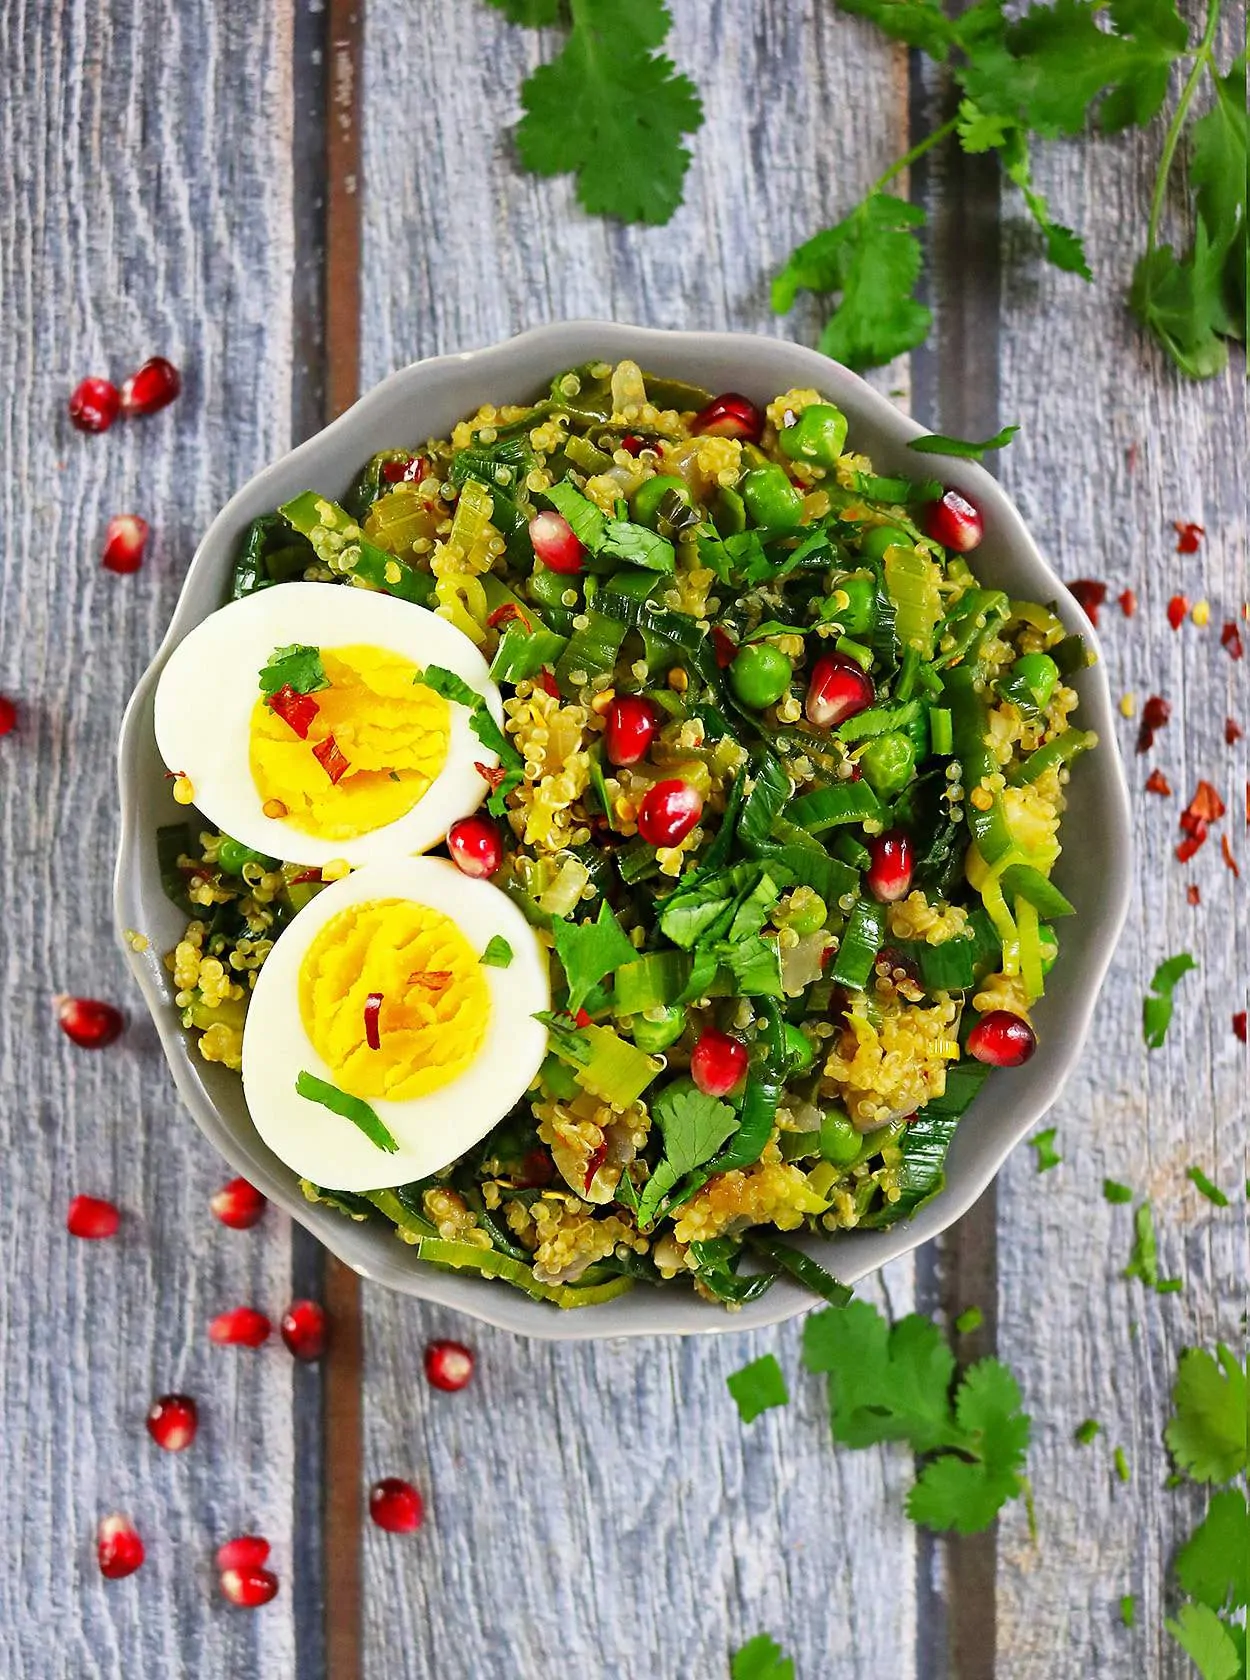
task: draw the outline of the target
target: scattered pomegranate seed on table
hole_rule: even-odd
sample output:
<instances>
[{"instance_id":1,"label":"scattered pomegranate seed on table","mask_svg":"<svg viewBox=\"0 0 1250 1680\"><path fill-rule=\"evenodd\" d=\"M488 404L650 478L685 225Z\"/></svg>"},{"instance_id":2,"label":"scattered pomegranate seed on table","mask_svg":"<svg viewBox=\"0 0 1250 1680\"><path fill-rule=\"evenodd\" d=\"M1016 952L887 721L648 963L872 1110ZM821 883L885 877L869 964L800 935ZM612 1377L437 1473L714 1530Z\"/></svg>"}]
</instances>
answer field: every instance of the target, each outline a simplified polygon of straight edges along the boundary
<instances>
[{"instance_id":1,"label":"scattered pomegranate seed on table","mask_svg":"<svg viewBox=\"0 0 1250 1680\"><path fill-rule=\"evenodd\" d=\"M1235 660L1241 660L1244 656L1244 645L1240 630L1235 620L1228 620L1224 623L1221 633L1220 640L1221 646L1227 650L1231 658Z\"/></svg>"},{"instance_id":2,"label":"scattered pomegranate seed on table","mask_svg":"<svg viewBox=\"0 0 1250 1680\"><path fill-rule=\"evenodd\" d=\"M225 1542L217 1549L215 1560L219 1572L259 1568L267 1561L271 1550L270 1543L261 1536L243 1535Z\"/></svg>"},{"instance_id":3,"label":"scattered pomegranate seed on table","mask_svg":"<svg viewBox=\"0 0 1250 1680\"><path fill-rule=\"evenodd\" d=\"M459 1392L470 1382L474 1369L474 1354L467 1346L452 1340L436 1340L427 1346L424 1353L424 1372L430 1385L444 1392Z\"/></svg>"},{"instance_id":4,"label":"scattered pomegranate seed on table","mask_svg":"<svg viewBox=\"0 0 1250 1680\"><path fill-rule=\"evenodd\" d=\"M181 377L175 366L164 357L157 356L149 359L123 382L120 392L120 408L128 418L144 417L158 411L174 401L181 391Z\"/></svg>"},{"instance_id":5,"label":"scattered pomegranate seed on table","mask_svg":"<svg viewBox=\"0 0 1250 1680\"><path fill-rule=\"evenodd\" d=\"M704 1030L694 1045L690 1062L690 1075L697 1089L705 1095L718 1098L728 1095L746 1074L749 1059L747 1049L740 1041L710 1026Z\"/></svg>"},{"instance_id":6,"label":"scattered pomegranate seed on table","mask_svg":"<svg viewBox=\"0 0 1250 1680\"><path fill-rule=\"evenodd\" d=\"M1185 618L1189 608L1189 601L1184 595L1178 594L1170 598L1166 610L1167 619L1169 624L1174 631L1178 630Z\"/></svg>"},{"instance_id":7,"label":"scattered pomegranate seed on table","mask_svg":"<svg viewBox=\"0 0 1250 1680\"><path fill-rule=\"evenodd\" d=\"M605 751L610 762L617 767L635 766L645 758L659 729L659 717L653 704L641 696L626 695L614 698L605 715Z\"/></svg>"},{"instance_id":8,"label":"scattered pomegranate seed on table","mask_svg":"<svg viewBox=\"0 0 1250 1680\"><path fill-rule=\"evenodd\" d=\"M559 574L574 575L581 571L586 550L575 534L567 519L553 511L544 511L533 516L528 527L530 539L536 558L550 570Z\"/></svg>"},{"instance_id":9,"label":"scattered pomegranate seed on table","mask_svg":"<svg viewBox=\"0 0 1250 1680\"><path fill-rule=\"evenodd\" d=\"M196 1401L192 1397L182 1394L168 1394L155 1399L148 1411L146 1425L151 1438L165 1451L174 1452L183 1451L193 1443L198 1427L198 1409Z\"/></svg>"},{"instance_id":10,"label":"scattered pomegranate seed on table","mask_svg":"<svg viewBox=\"0 0 1250 1680\"><path fill-rule=\"evenodd\" d=\"M296 1358L310 1362L319 1359L324 1353L327 1340L327 1319L324 1309L316 1302L306 1299L297 1299L288 1306L280 1322L280 1331L285 1345Z\"/></svg>"},{"instance_id":11,"label":"scattered pomegranate seed on table","mask_svg":"<svg viewBox=\"0 0 1250 1680\"><path fill-rule=\"evenodd\" d=\"M58 1024L67 1037L82 1049L101 1049L115 1042L125 1029L125 1016L115 1006L102 1000L58 994L53 1000Z\"/></svg>"},{"instance_id":12,"label":"scattered pomegranate seed on table","mask_svg":"<svg viewBox=\"0 0 1250 1680\"><path fill-rule=\"evenodd\" d=\"M895 829L874 837L868 843L870 862L864 878L873 897L882 903L894 903L906 897L911 887L913 868L912 844L909 837L903 830Z\"/></svg>"},{"instance_id":13,"label":"scattered pomegranate seed on table","mask_svg":"<svg viewBox=\"0 0 1250 1680\"><path fill-rule=\"evenodd\" d=\"M703 799L698 790L687 782L674 778L655 783L644 796L637 818L638 833L648 844L658 847L675 847L692 832L702 815Z\"/></svg>"},{"instance_id":14,"label":"scattered pomegranate seed on table","mask_svg":"<svg viewBox=\"0 0 1250 1680\"><path fill-rule=\"evenodd\" d=\"M143 1541L129 1519L120 1513L113 1513L100 1520L97 1533L97 1557L101 1574L109 1579L122 1579L134 1573L144 1563L145 1551Z\"/></svg>"},{"instance_id":15,"label":"scattered pomegranate seed on table","mask_svg":"<svg viewBox=\"0 0 1250 1680\"><path fill-rule=\"evenodd\" d=\"M727 392L718 396L694 417L691 426L692 433L728 437L757 445L764 430L764 415L757 406L744 396L735 392Z\"/></svg>"},{"instance_id":16,"label":"scattered pomegranate seed on table","mask_svg":"<svg viewBox=\"0 0 1250 1680\"><path fill-rule=\"evenodd\" d=\"M1092 579L1076 579L1068 582L1067 587L1094 628L1098 629L1100 608L1105 602L1108 590L1106 584Z\"/></svg>"},{"instance_id":17,"label":"scattered pomegranate seed on table","mask_svg":"<svg viewBox=\"0 0 1250 1680\"><path fill-rule=\"evenodd\" d=\"M1170 702L1157 695L1151 695L1145 703L1140 722L1136 749L1139 754L1147 752L1153 745L1157 731L1167 725L1170 720L1172 708Z\"/></svg>"},{"instance_id":18,"label":"scattered pomegranate seed on table","mask_svg":"<svg viewBox=\"0 0 1250 1680\"><path fill-rule=\"evenodd\" d=\"M120 392L108 379L93 376L84 378L73 391L68 402L68 413L72 424L81 431L88 433L101 433L107 430L117 418L120 405Z\"/></svg>"},{"instance_id":19,"label":"scattered pomegranate seed on table","mask_svg":"<svg viewBox=\"0 0 1250 1680\"><path fill-rule=\"evenodd\" d=\"M102 564L105 568L122 575L135 573L141 566L149 534L149 526L143 518L134 514L123 514L112 519L107 528Z\"/></svg>"},{"instance_id":20,"label":"scattered pomegranate seed on table","mask_svg":"<svg viewBox=\"0 0 1250 1680\"><path fill-rule=\"evenodd\" d=\"M1192 554L1198 551L1200 540L1205 534L1205 529L1197 523L1173 521L1173 527L1177 535L1176 552L1182 554Z\"/></svg>"},{"instance_id":21,"label":"scattered pomegranate seed on table","mask_svg":"<svg viewBox=\"0 0 1250 1680\"><path fill-rule=\"evenodd\" d=\"M500 833L496 825L488 819L480 816L470 816L455 822L447 833L447 845L451 859L464 875L482 880L493 875L499 870L503 860L503 846Z\"/></svg>"},{"instance_id":22,"label":"scattered pomegranate seed on table","mask_svg":"<svg viewBox=\"0 0 1250 1680\"><path fill-rule=\"evenodd\" d=\"M937 501L929 504L926 513L926 529L929 536L954 552L967 554L980 544L984 533L983 517L976 506L957 491L950 489Z\"/></svg>"},{"instance_id":23,"label":"scattered pomegranate seed on table","mask_svg":"<svg viewBox=\"0 0 1250 1680\"><path fill-rule=\"evenodd\" d=\"M1021 1017L1007 1010L993 1010L982 1016L968 1034L967 1051L979 1061L995 1067L1012 1067L1021 1065L1030 1059L1036 1048L1036 1037L1030 1024Z\"/></svg>"},{"instance_id":24,"label":"scattered pomegranate seed on table","mask_svg":"<svg viewBox=\"0 0 1250 1680\"><path fill-rule=\"evenodd\" d=\"M1150 773L1145 784L1145 791L1165 796L1170 796L1173 790L1163 773L1157 768Z\"/></svg>"},{"instance_id":25,"label":"scattered pomegranate seed on table","mask_svg":"<svg viewBox=\"0 0 1250 1680\"><path fill-rule=\"evenodd\" d=\"M1125 617L1130 617L1135 614L1137 606L1137 599L1134 591L1130 588L1122 591L1118 597L1118 603Z\"/></svg>"},{"instance_id":26,"label":"scattered pomegranate seed on table","mask_svg":"<svg viewBox=\"0 0 1250 1680\"><path fill-rule=\"evenodd\" d=\"M831 653L818 658L813 668L805 701L805 713L808 721L817 727L831 729L872 705L876 696L874 682L857 661L842 653Z\"/></svg>"},{"instance_id":27,"label":"scattered pomegranate seed on table","mask_svg":"<svg viewBox=\"0 0 1250 1680\"><path fill-rule=\"evenodd\" d=\"M268 1317L254 1308L244 1306L233 1309L215 1316L210 1322L208 1328L209 1339L217 1345L242 1345L254 1348L261 1346L271 1334L272 1326Z\"/></svg>"},{"instance_id":28,"label":"scattered pomegranate seed on table","mask_svg":"<svg viewBox=\"0 0 1250 1680\"><path fill-rule=\"evenodd\" d=\"M112 1201L80 1194L73 1197L67 1210L66 1226L69 1233L76 1237L89 1240L97 1240L109 1238L116 1234L120 1224L120 1211Z\"/></svg>"},{"instance_id":29,"label":"scattered pomegranate seed on table","mask_svg":"<svg viewBox=\"0 0 1250 1680\"><path fill-rule=\"evenodd\" d=\"M0 737L12 732L16 725L18 714L15 702L6 696L0 695Z\"/></svg>"},{"instance_id":30,"label":"scattered pomegranate seed on table","mask_svg":"<svg viewBox=\"0 0 1250 1680\"><path fill-rule=\"evenodd\" d=\"M1247 1011L1243 1010L1236 1013L1232 1016L1233 1032L1236 1038L1243 1043L1247 1042L1248 1029L1247 1025L1248 1019Z\"/></svg>"},{"instance_id":31,"label":"scattered pomegranate seed on table","mask_svg":"<svg viewBox=\"0 0 1250 1680\"><path fill-rule=\"evenodd\" d=\"M280 1589L277 1577L269 1570L257 1567L244 1568L229 1568L222 1571L220 1578L220 1586L223 1596L233 1605L240 1608L257 1608L271 1601Z\"/></svg>"},{"instance_id":32,"label":"scattered pomegranate seed on table","mask_svg":"<svg viewBox=\"0 0 1250 1680\"><path fill-rule=\"evenodd\" d=\"M369 1493L369 1513L372 1520L379 1527L391 1533L407 1533L416 1531L421 1525L423 1518L423 1502L420 1494L412 1484L400 1478L388 1477L375 1482Z\"/></svg>"},{"instance_id":33,"label":"scattered pomegranate seed on table","mask_svg":"<svg viewBox=\"0 0 1250 1680\"><path fill-rule=\"evenodd\" d=\"M210 1199L209 1205L214 1216L223 1224L233 1229L247 1229L256 1225L263 1216L267 1206L267 1198L245 1178L237 1177L224 1184Z\"/></svg>"}]
</instances>

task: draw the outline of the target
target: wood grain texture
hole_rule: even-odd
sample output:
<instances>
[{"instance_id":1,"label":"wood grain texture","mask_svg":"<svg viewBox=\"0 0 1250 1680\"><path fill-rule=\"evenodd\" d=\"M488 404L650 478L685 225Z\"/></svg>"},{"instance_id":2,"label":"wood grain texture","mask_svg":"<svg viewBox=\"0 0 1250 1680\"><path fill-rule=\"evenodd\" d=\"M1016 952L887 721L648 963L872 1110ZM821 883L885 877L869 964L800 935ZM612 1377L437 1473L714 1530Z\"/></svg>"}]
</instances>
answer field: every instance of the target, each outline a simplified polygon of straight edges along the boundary
<instances>
[{"instance_id":1,"label":"wood grain texture","mask_svg":"<svg viewBox=\"0 0 1250 1680\"><path fill-rule=\"evenodd\" d=\"M1000 1348L1019 1373L1038 1431L1031 1463L1040 1533L1034 1548L1017 1511L1002 1526L998 1593L1000 1673L1014 1680L1076 1680L1090 1675L1178 1680L1194 1671L1161 1627L1176 1600L1168 1562L1203 1508L1195 1489L1165 1489L1169 1464L1160 1438L1180 1348L1221 1339L1243 1346L1246 1264L1247 1055L1231 1034L1230 1015L1248 1001L1247 831L1241 816L1247 771L1244 741L1233 751L1222 739L1226 715L1248 723L1250 664L1234 664L1218 646L1219 627L1250 593L1247 559L1246 396L1243 362L1212 383L1186 382L1144 338L1123 307L1123 292L1140 248L1159 135L1042 150L1036 175L1057 216L1084 232L1096 278L1091 287L1041 265L1018 202L1006 201L1001 418L1023 422L1023 434L1001 459L1002 475L1062 576L1105 578L1113 595L1101 618L1113 693L1170 698L1174 715L1149 757L1135 756L1136 719L1120 725L1136 817L1135 902L1082 1065L1052 1115L1064 1164L1039 1178L1030 1151L1017 1152L999 1185ZM1103 1176L1124 1181L1154 1199L1163 1275L1183 1275L1184 1293L1158 1296L1120 1278L1131 1246L1131 1209L1101 1200ZM1237 882L1221 861L1217 833L1188 868L1174 860L1178 814L1203 775L1221 790L1230 808L1226 826L1244 877ZM1178 989L1176 1017L1164 1049L1147 1054L1141 1039L1141 999L1159 960L1188 948L1203 966ZM1169 630L1164 607L1174 591L1211 602L1211 625ZM1213 1209L1183 1177L1189 1163L1198 1163L1233 1197L1229 1210ZM1177 556L1173 519L1200 521L1208 533L1197 556ZM1106 1433L1090 1448L1075 1447L1070 1432L1086 1415L1101 1419ZM1176 792L1166 800L1142 791L1150 767L1162 768ZM1138 1627L1120 1627L1117 1602L1126 1591L1139 1595ZM1112 1472L1113 1446L1123 1444L1134 1472L1127 1487ZM1127 585L1138 593L1138 615L1126 620L1113 599ZM1188 882L1200 885L1201 907L1186 903Z\"/></svg>"},{"instance_id":2,"label":"wood grain texture","mask_svg":"<svg viewBox=\"0 0 1250 1680\"><path fill-rule=\"evenodd\" d=\"M916 1540L900 1509L910 1468L905 1455L832 1451L820 1385L797 1370L798 1328L696 1341L548 1347L482 1329L366 1286L365 1475L412 1474L430 1498L431 1520L413 1541L366 1533L365 1673L372 1680L437 1674L440 1680L495 1680L544 1672L549 1662L586 1674L721 1680L730 1650L764 1628L781 1639L806 1678L914 1674ZM544 182L516 171L505 127L519 112L515 90L558 39L510 28L487 5L370 0L366 41L362 382L366 386L410 358L486 344L537 322L589 315L673 327L727 327L815 336L815 308L780 322L767 308L768 277L790 248L845 209L904 145L906 66L877 35L825 8L748 0L677 6L673 55L698 83L707 108L683 207L666 229L620 228L582 214L570 178ZM795 1390L790 1408L742 1427L723 1378L766 1348L777 1350ZM463 1395L432 1394L421 1379L422 1343L444 1333L470 1337L478 1351L478 1379ZM896 1311L912 1305L911 1263L889 1278ZM904 371L881 374L884 389L903 388Z\"/></svg>"},{"instance_id":3,"label":"wood grain texture","mask_svg":"<svg viewBox=\"0 0 1250 1680\"><path fill-rule=\"evenodd\" d=\"M110 880L116 825L114 743L123 704L163 631L196 536L230 490L288 444L290 335L289 8L225 8L197 0L169 8L16 0L0 9L5 95L0 111L0 531L0 690L19 699L20 728L0 744L0 977L0 1137L6 1161L0 1258L0 1671L8 1680L292 1673L294 1647L289 1590L261 1617L233 1613L217 1595L211 1552L224 1537L254 1529L270 1536L278 1573L290 1575L292 1361L279 1341L257 1353L211 1347L204 1326L215 1311L248 1300L278 1316L289 1295L289 1229L274 1213L252 1232L229 1232L210 1217L206 1200L227 1173L179 1109L152 1030L137 1020L119 1045L97 1055L74 1049L55 1027L48 998L59 989L130 999L112 929ZM184 369L185 393L170 412L88 439L69 428L64 400L85 372L122 374L158 351ZM93 1553L97 1518L116 1508L132 1514L149 1546L146 1567L129 1581L103 1582ZM200 1437L185 1455L162 1455L143 1429L152 1396L183 1389L200 1399ZM106 520L129 509L153 522L151 554L138 576L116 577L98 565ZM67 1236L64 1209L76 1190L115 1197L125 1211L120 1239L92 1245Z\"/></svg>"}]
</instances>

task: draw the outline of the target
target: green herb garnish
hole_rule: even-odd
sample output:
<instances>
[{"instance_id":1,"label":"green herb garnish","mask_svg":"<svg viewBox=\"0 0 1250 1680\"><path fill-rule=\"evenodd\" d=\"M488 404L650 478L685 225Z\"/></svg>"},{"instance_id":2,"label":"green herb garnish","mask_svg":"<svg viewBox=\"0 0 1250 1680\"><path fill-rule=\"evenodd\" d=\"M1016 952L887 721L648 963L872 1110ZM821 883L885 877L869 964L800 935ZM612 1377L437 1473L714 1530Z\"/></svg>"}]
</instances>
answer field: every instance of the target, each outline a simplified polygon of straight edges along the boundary
<instances>
[{"instance_id":1,"label":"green herb garnish","mask_svg":"<svg viewBox=\"0 0 1250 1680\"><path fill-rule=\"evenodd\" d=\"M1129 1262L1122 1275L1127 1280L1138 1278L1147 1287L1159 1293L1177 1292L1182 1286L1182 1279L1160 1279L1158 1263L1157 1240L1151 1203L1145 1199L1135 1210L1134 1219L1135 1236Z\"/></svg>"},{"instance_id":2,"label":"green herb garnish","mask_svg":"<svg viewBox=\"0 0 1250 1680\"><path fill-rule=\"evenodd\" d=\"M765 1410L787 1404L789 1395L783 1372L775 1356L768 1352L726 1378L727 1386L736 1403L743 1423L750 1423Z\"/></svg>"},{"instance_id":3,"label":"green herb garnish","mask_svg":"<svg viewBox=\"0 0 1250 1680\"><path fill-rule=\"evenodd\" d=\"M1122 1595L1120 1602L1120 1614L1122 1625L1126 1628L1133 1628L1136 1624L1136 1602L1135 1595L1129 1593Z\"/></svg>"},{"instance_id":4,"label":"green herb garnish","mask_svg":"<svg viewBox=\"0 0 1250 1680\"><path fill-rule=\"evenodd\" d=\"M1143 1032L1145 1043L1150 1050L1162 1047L1173 1015L1173 992L1180 979L1199 965L1189 953L1180 953L1166 960L1158 966L1151 982L1150 992L1143 1001Z\"/></svg>"},{"instance_id":5,"label":"green herb garnish","mask_svg":"<svg viewBox=\"0 0 1250 1680\"><path fill-rule=\"evenodd\" d=\"M479 960L482 965L504 969L508 968L513 960L514 952L509 942L501 935L494 935L488 942Z\"/></svg>"},{"instance_id":6,"label":"green herb garnish","mask_svg":"<svg viewBox=\"0 0 1250 1680\"><path fill-rule=\"evenodd\" d=\"M1040 1132L1030 1139L1030 1144L1036 1152L1038 1173L1044 1172L1062 1163L1062 1158L1054 1148L1054 1141L1057 1134L1057 1128L1051 1127Z\"/></svg>"},{"instance_id":7,"label":"green herb garnish","mask_svg":"<svg viewBox=\"0 0 1250 1680\"><path fill-rule=\"evenodd\" d=\"M1131 1479L1131 1471L1125 1451L1122 1446L1117 1446L1114 1451L1113 1459L1115 1471L1118 1479L1123 1483L1128 1483Z\"/></svg>"},{"instance_id":8,"label":"green herb garnish","mask_svg":"<svg viewBox=\"0 0 1250 1680\"><path fill-rule=\"evenodd\" d=\"M738 1115L729 1104L699 1092L690 1081L680 1080L664 1088L655 1099L651 1112L663 1135L665 1150L643 1189L637 1219L640 1228L650 1223L664 1199L683 1176L708 1162L739 1124Z\"/></svg>"},{"instance_id":9,"label":"green herb garnish","mask_svg":"<svg viewBox=\"0 0 1250 1680\"><path fill-rule=\"evenodd\" d=\"M1104 1199L1110 1204L1123 1204L1130 1203L1133 1199L1134 1192L1130 1187L1107 1177L1103 1182L1102 1191Z\"/></svg>"},{"instance_id":10,"label":"green herb garnish","mask_svg":"<svg viewBox=\"0 0 1250 1680\"><path fill-rule=\"evenodd\" d=\"M597 920L575 923L555 918L552 928L557 954L564 969L569 991L567 1006L569 1013L575 1014L595 985L622 965L636 961L639 953L623 932L609 904L602 900Z\"/></svg>"},{"instance_id":11,"label":"green herb garnish","mask_svg":"<svg viewBox=\"0 0 1250 1680\"><path fill-rule=\"evenodd\" d=\"M1172 1397L1174 1412L1165 1430L1165 1439L1177 1466L1196 1482L1224 1483L1246 1470L1247 1458L1246 1368L1223 1343L1218 1345L1214 1355L1202 1349L1186 1349L1180 1356Z\"/></svg>"},{"instance_id":12,"label":"green herb garnish","mask_svg":"<svg viewBox=\"0 0 1250 1680\"><path fill-rule=\"evenodd\" d=\"M1186 1172L1186 1176L1194 1185L1202 1196L1214 1205L1221 1208L1227 1208L1230 1204L1228 1196L1196 1165L1191 1165Z\"/></svg>"},{"instance_id":13,"label":"green herb garnish","mask_svg":"<svg viewBox=\"0 0 1250 1680\"><path fill-rule=\"evenodd\" d=\"M909 441L908 448L923 454L939 454L954 457L981 460L987 452L999 450L1009 445L1020 430L1019 425L1013 424L1004 427L991 438L978 442L961 439L942 434L929 434Z\"/></svg>"},{"instance_id":14,"label":"green herb garnish","mask_svg":"<svg viewBox=\"0 0 1250 1680\"><path fill-rule=\"evenodd\" d=\"M733 1654L730 1670L730 1680L795 1680L794 1662L785 1656L769 1634L759 1634Z\"/></svg>"},{"instance_id":15,"label":"green herb garnish","mask_svg":"<svg viewBox=\"0 0 1250 1680\"><path fill-rule=\"evenodd\" d=\"M1079 1445L1089 1445L1101 1431L1101 1424L1093 1418L1087 1418L1074 1430L1074 1441Z\"/></svg>"},{"instance_id":16,"label":"green herb garnish","mask_svg":"<svg viewBox=\"0 0 1250 1680\"><path fill-rule=\"evenodd\" d=\"M1216 1611L1246 1606L1250 1599L1250 1520L1245 1493L1236 1487L1213 1494L1204 1519L1177 1554L1176 1572L1179 1583L1187 1594Z\"/></svg>"},{"instance_id":17,"label":"green herb garnish","mask_svg":"<svg viewBox=\"0 0 1250 1680\"><path fill-rule=\"evenodd\" d=\"M396 1153L400 1147L397 1141L369 1104L308 1072L303 1069L297 1076L295 1088L301 1096L352 1122L378 1148L388 1153Z\"/></svg>"},{"instance_id":18,"label":"green herb garnish","mask_svg":"<svg viewBox=\"0 0 1250 1680\"><path fill-rule=\"evenodd\" d=\"M285 686L298 693L311 693L331 686L324 670L320 650L315 646L292 644L275 650L259 673L259 690L266 696L273 695Z\"/></svg>"},{"instance_id":19,"label":"green herb garnish","mask_svg":"<svg viewBox=\"0 0 1250 1680\"><path fill-rule=\"evenodd\" d=\"M978 1306L972 1305L962 1312L953 1320L953 1327L958 1334L969 1334L980 1328L985 1320L982 1310Z\"/></svg>"}]
</instances>

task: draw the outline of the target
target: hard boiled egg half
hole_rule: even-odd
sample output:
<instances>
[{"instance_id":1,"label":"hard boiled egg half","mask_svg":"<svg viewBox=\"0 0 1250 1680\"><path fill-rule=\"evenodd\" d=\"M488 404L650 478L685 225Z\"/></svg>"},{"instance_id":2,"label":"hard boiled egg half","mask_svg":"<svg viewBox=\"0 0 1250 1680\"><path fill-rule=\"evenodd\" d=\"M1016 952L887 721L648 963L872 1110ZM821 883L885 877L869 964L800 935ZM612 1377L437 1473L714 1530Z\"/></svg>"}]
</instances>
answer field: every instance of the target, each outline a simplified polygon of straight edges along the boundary
<instances>
[{"instance_id":1,"label":"hard boiled egg half","mask_svg":"<svg viewBox=\"0 0 1250 1680\"><path fill-rule=\"evenodd\" d=\"M283 931L259 972L245 1020L242 1067L245 1096L254 1124L267 1145L296 1173L327 1189L364 1191L410 1182L447 1166L475 1144L517 1103L534 1079L546 1050L547 1033L533 1015L549 1007L548 962L535 934L513 902L489 882L467 878L447 860L409 857L370 865L323 890Z\"/></svg>"},{"instance_id":2,"label":"hard boiled egg half","mask_svg":"<svg viewBox=\"0 0 1250 1680\"><path fill-rule=\"evenodd\" d=\"M168 770L190 785L187 798L221 831L261 854L317 867L341 858L352 865L424 851L442 841L452 823L476 809L489 789L476 764L493 769L499 760L472 734L469 707L450 702L419 682L421 670L434 664L452 672L482 696L496 723L502 720L502 702L482 657L462 631L423 607L376 592L338 584L302 582L260 591L220 609L195 627L175 649L162 671L155 697L155 737Z\"/></svg>"}]
</instances>

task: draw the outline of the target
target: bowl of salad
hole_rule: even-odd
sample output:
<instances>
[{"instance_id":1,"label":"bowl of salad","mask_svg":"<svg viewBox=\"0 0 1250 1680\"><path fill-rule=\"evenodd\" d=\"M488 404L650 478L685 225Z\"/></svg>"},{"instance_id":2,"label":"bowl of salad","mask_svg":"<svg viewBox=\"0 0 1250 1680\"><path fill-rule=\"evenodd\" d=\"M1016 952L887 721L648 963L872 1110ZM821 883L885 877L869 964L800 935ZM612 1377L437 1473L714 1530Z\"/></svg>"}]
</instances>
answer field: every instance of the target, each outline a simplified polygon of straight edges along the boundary
<instances>
[{"instance_id":1,"label":"bowl of salad","mask_svg":"<svg viewBox=\"0 0 1250 1680\"><path fill-rule=\"evenodd\" d=\"M1128 801L1095 636L998 485L977 463L909 448L923 430L853 374L812 351L771 339L572 322L403 369L232 497L197 549L167 636L134 694L121 731L117 919L184 1103L230 1163L364 1276L516 1331L554 1337L705 1331L775 1322L827 1299L958 1219L1054 1100L1078 1055L1127 905Z\"/></svg>"}]
</instances>

